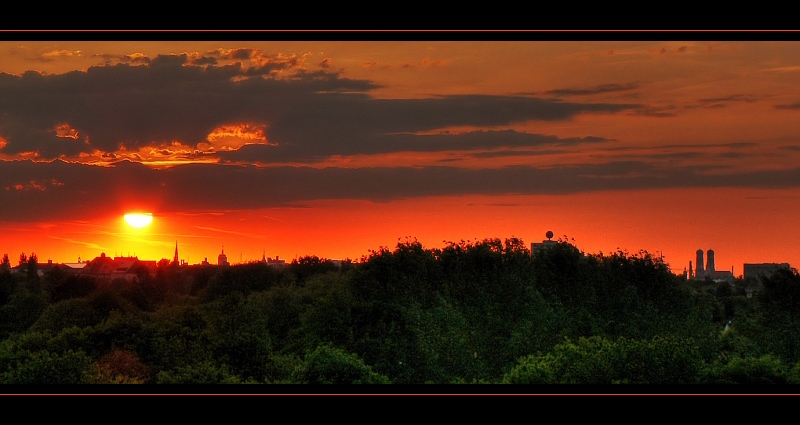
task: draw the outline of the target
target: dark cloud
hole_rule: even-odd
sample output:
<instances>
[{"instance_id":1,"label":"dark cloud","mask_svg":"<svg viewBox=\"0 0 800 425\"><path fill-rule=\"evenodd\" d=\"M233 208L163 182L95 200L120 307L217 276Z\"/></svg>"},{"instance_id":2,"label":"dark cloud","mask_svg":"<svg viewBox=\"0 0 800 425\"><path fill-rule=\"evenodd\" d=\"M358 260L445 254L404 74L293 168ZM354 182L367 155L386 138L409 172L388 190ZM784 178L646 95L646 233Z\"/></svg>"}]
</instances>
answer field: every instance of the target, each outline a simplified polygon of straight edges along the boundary
<instances>
[{"instance_id":1,"label":"dark cloud","mask_svg":"<svg viewBox=\"0 0 800 425\"><path fill-rule=\"evenodd\" d=\"M516 144L529 144L543 136L520 133L498 133L472 134L460 139L443 137L417 138L402 134L430 131L456 126L495 127L536 120L549 121L567 120L583 113L612 113L630 109L636 105L591 103L585 104L526 97L469 95L440 97L427 99L372 99L365 95L337 94L331 93L324 96L316 96L314 104L303 105L302 113L272 122L268 138L279 146L269 153L281 159L311 160L324 158L336 154L363 152L383 152L395 150L411 150L404 143L426 150L422 144L450 141L454 144L495 145L506 136ZM487 142L493 136L495 142ZM389 150L385 144L393 145Z\"/></svg>"},{"instance_id":2,"label":"dark cloud","mask_svg":"<svg viewBox=\"0 0 800 425\"><path fill-rule=\"evenodd\" d=\"M560 96L587 95L593 95L616 92L629 91L640 88L637 83L628 83L626 84L604 84L589 88L584 88L580 89L574 88L569 88L559 89L542 92L542 94Z\"/></svg>"},{"instance_id":3,"label":"dark cloud","mask_svg":"<svg viewBox=\"0 0 800 425\"><path fill-rule=\"evenodd\" d=\"M200 66L205 65L216 65L219 61L215 58L211 57L203 56L204 57L192 58L191 63L194 65Z\"/></svg>"},{"instance_id":4,"label":"dark cloud","mask_svg":"<svg viewBox=\"0 0 800 425\"><path fill-rule=\"evenodd\" d=\"M740 152L726 152L722 153L715 155L722 158L742 158L750 156L748 154Z\"/></svg>"},{"instance_id":5,"label":"dark cloud","mask_svg":"<svg viewBox=\"0 0 800 425\"><path fill-rule=\"evenodd\" d=\"M663 118L668 117L672 117L676 116L675 109L677 109L673 106L668 106L664 107L644 107L632 110L630 113L632 115L652 117L658 117Z\"/></svg>"},{"instance_id":6,"label":"dark cloud","mask_svg":"<svg viewBox=\"0 0 800 425\"><path fill-rule=\"evenodd\" d=\"M707 108L721 108L726 106L731 103L736 103L740 102L751 103L755 102L757 100L755 97L746 95L733 95L729 96L716 98L709 98L699 99L698 102L702 107Z\"/></svg>"},{"instance_id":7,"label":"dark cloud","mask_svg":"<svg viewBox=\"0 0 800 425\"><path fill-rule=\"evenodd\" d=\"M94 150L113 152L123 145L129 150L178 142L194 147L205 139L216 127L245 122L265 125L267 138L278 145L279 158L298 160L352 152L387 151L374 145L410 143L421 146L423 139L400 136L392 139L393 134L422 132L455 126L494 127L535 120L567 120L584 113L616 113L643 107L636 104L576 103L525 96L499 96L477 95L445 96L426 99L373 99L367 92L380 87L372 81L343 78L339 73L322 70L311 72L298 70L279 79L272 76L273 71L287 65L278 61L248 67L239 62L224 65L192 66L189 54L156 56L145 67L121 63L57 75L43 75L30 71L20 76L0 74L0 134L8 142L2 151L7 154L37 150L44 159ZM71 145L56 137L54 128L66 124L82 137ZM242 50L231 57L253 55ZM462 143L481 145L486 142L476 141ZM436 144L440 140L424 139Z\"/></svg>"},{"instance_id":8,"label":"dark cloud","mask_svg":"<svg viewBox=\"0 0 800 425\"><path fill-rule=\"evenodd\" d=\"M668 152L658 153L657 155L649 154L642 154L630 153L625 155L626 158L631 159L644 159L649 161L662 160L688 159L708 157L708 154L694 151L686 151L684 152ZM610 149L608 150L612 151L615 149Z\"/></svg>"},{"instance_id":9,"label":"dark cloud","mask_svg":"<svg viewBox=\"0 0 800 425\"><path fill-rule=\"evenodd\" d=\"M515 157L538 156L560 154L570 152L566 150L560 150L546 149L548 150L529 151L507 150L484 152L469 153L469 157L480 159L485 159L503 157ZM457 158L453 158L452 161L460 160Z\"/></svg>"},{"instance_id":10,"label":"dark cloud","mask_svg":"<svg viewBox=\"0 0 800 425\"><path fill-rule=\"evenodd\" d=\"M800 186L800 168L752 172L705 173L706 167L662 167L643 161L619 161L596 164L567 165L544 168L515 166L493 169L468 169L440 166L433 167L339 168L229 166L212 164L191 164L158 171L137 163L122 162L113 167L100 167L55 161L48 163L25 161L0 161L0 203L6 207L0 210L0 221L30 221L61 218L87 219L105 214L114 214L135 206L158 212L190 212L231 209L262 208L294 204L298 202L323 199L360 199L382 201L422 196L482 194L560 194L608 190L711 187L786 188Z\"/></svg>"},{"instance_id":11,"label":"dark cloud","mask_svg":"<svg viewBox=\"0 0 800 425\"><path fill-rule=\"evenodd\" d=\"M787 104L775 105L776 110L777 109L785 109L796 110L800 109L800 102L798 102L791 104Z\"/></svg>"},{"instance_id":12,"label":"dark cloud","mask_svg":"<svg viewBox=\"0 0 800 425\"><path fill-rule=\"evenodd\" d=\"M3 151L8 154L36 150L55 158L63 142L55 138L54 129L58 124L67 123L88 139L92 147L105 151L116 151L121 144L133 148L154 143L179 140L191 145L200 142L218 125L241 121L268 122L283 115L284 100L298 96L309 101L314 91L335 90L361 91L374 87L367 82L359 82L333 77L302 76L293 81L253 80L234 82L233 78L266 72L243 71L239 64L216 67L183 66L187 61L186 55L158 56L149 66L132 66L125 64L89 68L87 72L76 71L59 75L45 76L30 71L20 76L0 74L0 134L9 142ZM90 151L90 146L81 146L86 151Z\"/></svg>"},{"instance_id":13,"label":"dark cloud","mask_svg":"<svg viewBox=\"0 0 800 425\"><path fill-rule=\"evenodd\" d=\"M760 145L758 143L752 142L733 142L729 143L715 143L693 144L686 143L680 144L673 144L657 145L652 148L658 150L662 149L685 148L705 149L721 147L734 148L734 149L751 147Z\"/></svg>"},{"instance_id":14,"label":"dark cloud","mask_svg":"<svg viewBox=\"0 0 800 425\"><path fill-rule=\"evenodd\" d=\"M529 148L550 145L573 145L606 142L610 140L598 137L566 138L536 134L523 133L512 130L499 130L497 131L476 131L459 134L432 134L420 135L404 133L396 134L377 134L368 139L364 139L358 144L354 138L350 143L329 144L321 143L312 151L305 153L290 149L285 149L281 146L247 145L235 151L223 152L217 154L224 160L234 162L267 163L285 161L318 159L334 155L377 154L408 151L419 152L463 151L505 148Z\"/></svg>"}]
</instances>

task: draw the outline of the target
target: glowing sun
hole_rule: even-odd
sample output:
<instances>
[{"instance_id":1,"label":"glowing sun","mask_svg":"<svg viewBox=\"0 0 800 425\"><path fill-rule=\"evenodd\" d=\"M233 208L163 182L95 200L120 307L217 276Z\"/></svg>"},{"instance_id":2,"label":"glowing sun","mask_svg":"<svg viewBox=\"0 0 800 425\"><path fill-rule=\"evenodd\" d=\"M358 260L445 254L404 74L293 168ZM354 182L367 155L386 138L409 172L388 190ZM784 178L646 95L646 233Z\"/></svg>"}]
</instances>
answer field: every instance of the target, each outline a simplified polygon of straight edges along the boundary
<instances>
[{"instance_id":1,"label":"glowing sun","mask_svg":"<svg viewBox=\"0 0 800 425\"><path fill-rule=\"evenodd\" d=\"M148 225L152 222L152 213L128 213L124 215L125 221L132 227L140 228L144 227Z\"/></svg>"}]
</instances>

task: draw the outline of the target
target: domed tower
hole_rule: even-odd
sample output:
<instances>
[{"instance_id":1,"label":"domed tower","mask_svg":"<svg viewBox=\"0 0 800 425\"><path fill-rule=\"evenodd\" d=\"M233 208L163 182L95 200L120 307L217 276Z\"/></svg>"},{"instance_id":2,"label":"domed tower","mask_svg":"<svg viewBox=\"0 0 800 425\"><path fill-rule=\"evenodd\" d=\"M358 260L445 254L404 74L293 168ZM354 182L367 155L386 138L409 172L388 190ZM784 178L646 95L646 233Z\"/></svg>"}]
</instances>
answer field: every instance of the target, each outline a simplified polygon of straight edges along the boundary
<instances>
[{"instance_id":1,"label":"domed tower","mask_svg":"<svg viewBox=\"0 0 800 425\"><path fill-rule=\"evenodd\" d=\"M227 257L225 253L224 252L224 247L223 245L221 254L218 255L218 265L221 266L225 266L229 265Z\"/></svg>"},{"instance_id":2,"label":"domed tower","mask_svg":"<svg viewBox=\"0 0 800 425\"><path fill-rule=\"evenodd\" d=\"M704 262L704 254L702 249L698 249L696 252L696 272L695 277L698 279L703 279L705 274L703 266Z\"/></svg>"},{"instance_id":3,"label":"domed tower","mask_svg":"<svg viewBox=\"0 0 800 425\"><path fill-rule=\"evenodd\" d=\"M714 273L715 271L715 266L714 251L710 248L707 253L707 260L706 269L707 273Z\"/></svg>"}]
</instances>

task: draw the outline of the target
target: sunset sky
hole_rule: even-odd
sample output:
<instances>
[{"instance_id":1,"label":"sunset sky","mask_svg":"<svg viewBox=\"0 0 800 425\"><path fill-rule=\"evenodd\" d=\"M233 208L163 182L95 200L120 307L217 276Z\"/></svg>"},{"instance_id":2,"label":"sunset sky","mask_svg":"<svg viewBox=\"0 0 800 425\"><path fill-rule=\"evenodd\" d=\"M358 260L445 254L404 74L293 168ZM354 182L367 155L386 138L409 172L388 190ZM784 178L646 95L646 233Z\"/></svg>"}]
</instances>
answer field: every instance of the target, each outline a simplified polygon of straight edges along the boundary
<instances>
[{"instance_id":1,"label":"sunset sky","mask_svg":"<svg viewBox=\"0 0 800 425\"><path fill-rule=\"evenodd\" d=\"M16 266L21 252L38 254L39 261L72 262L101 255L136 255L141 259L172 258L177 240L180 257L191 264L215 260L223 247L231 262L306 256L357 260L374 249L415 238L427 248L443 247L447 241L516 238L539 243L549 229L587 253L645 250L662 256L676 274L688 267L698 249L714 249L717 269L742 274L742 263L779 262L800 266L800 41L738 40L593 41L576 39L444 41L333 40L309 41L212 41L71 41L62 34L47 42L40 33L33 40L0 41L0 249ZM127 225L122 214L133 211L152 212L152 224L139 229Z\"/></svg>"}]
</instances>

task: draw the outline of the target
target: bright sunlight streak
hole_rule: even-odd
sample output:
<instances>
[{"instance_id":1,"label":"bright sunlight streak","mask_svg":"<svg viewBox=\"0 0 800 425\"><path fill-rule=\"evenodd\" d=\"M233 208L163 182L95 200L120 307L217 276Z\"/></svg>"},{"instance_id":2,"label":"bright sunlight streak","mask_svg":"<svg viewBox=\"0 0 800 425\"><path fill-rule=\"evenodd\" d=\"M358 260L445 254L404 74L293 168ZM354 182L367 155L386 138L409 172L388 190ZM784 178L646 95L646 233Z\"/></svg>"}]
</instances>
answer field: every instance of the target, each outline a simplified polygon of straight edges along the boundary
<instances>
[{"instance_id":1,"label":"bright sunlight streak","mask_svg":"<svg viewBox=\"0 0 800 425\"><path fill-rule=\"evenodd\" d=\"M144 227L148 225L152 222L152 213L129 213L124 215L124 219L129 225L133 227L140 228Z\"/></svg>"}]
</instances>

